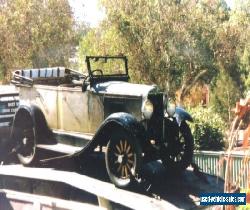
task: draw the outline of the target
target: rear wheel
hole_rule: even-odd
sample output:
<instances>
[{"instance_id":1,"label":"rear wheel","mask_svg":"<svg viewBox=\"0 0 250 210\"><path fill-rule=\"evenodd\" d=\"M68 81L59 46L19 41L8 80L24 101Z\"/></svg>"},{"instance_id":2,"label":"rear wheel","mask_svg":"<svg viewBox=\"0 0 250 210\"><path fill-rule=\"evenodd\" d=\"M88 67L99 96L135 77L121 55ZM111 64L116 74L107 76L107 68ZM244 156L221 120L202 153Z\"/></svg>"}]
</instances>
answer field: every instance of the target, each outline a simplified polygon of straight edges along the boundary
<instances>
[{"instance_id":1,"label":"rear wheel","mask_svg":"<svg viewBox=\"0 0 250 210\"><path fill-rule=\"evenodd\" d=\"M126 131L122 129L118 129L113 133L111 138L107 146L107 149L105 155L106 168L111 181L118 187L125 188L132 184L135 177L140 171L141 157L141 149L136 139L132 138Z\"/></svg>"},{"instance_id":2,"label":"rear wheel","mask_svg":"<svg viewBox=\"0 0 250 210\"><path fill-rule=\"evenodd\" d=\"M13 131L12 136L15 142L16 146L16 148L17 156L20 162L24 165L30 165L34 163L35 162L36 144L36 135L35 128L34 128L32 120L29 114L25 113L16 119L14 123Z\"/></svg>"},{"instance_id":3,"label":"rear wheel","mask_svg":"<svg viewBox=\"0 0 250 210\"><path fill-rule=\"evenodd\" d=\"M167 128L166 127L166 132L174 133L172 135L168 135L168 133L166 133L166 138L165 142L162 146L161 151L161 158L164 165L167 169L169 169L174 172L182 171L186 169L192 162L193 155L194 143L193 137L191 133L191 131L187 123L183 121L180 126L180 128L176 123L174 126L171 130Z\"/></svg>"}]
</instances>

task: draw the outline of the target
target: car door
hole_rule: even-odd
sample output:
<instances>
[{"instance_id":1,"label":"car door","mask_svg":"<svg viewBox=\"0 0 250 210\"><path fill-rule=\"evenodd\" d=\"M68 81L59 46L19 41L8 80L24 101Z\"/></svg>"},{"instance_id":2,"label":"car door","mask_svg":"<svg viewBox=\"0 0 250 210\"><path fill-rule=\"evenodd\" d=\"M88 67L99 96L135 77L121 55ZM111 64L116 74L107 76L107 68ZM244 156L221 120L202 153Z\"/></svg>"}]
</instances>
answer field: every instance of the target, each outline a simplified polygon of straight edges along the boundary
<instances>
[{"instance_id":1,"label":"car door","mask_svg":"<svg viewBox=\"0 0 250 210\"><path fill-rule=\"evenodd\" d=\"M58 127L60 130L67 131L75 132L88 133L88 125L87 121L88 117L88 105L87 103L88 99L87 92L82 92L82 91L81 87L58 87L58 97L57 101L58 111Z\"/></svg>"},{"instance_id":2,"label":"car door","mask_svg":"<svg viewBox=\"0 0 250 210\"><path fill-rule=\"evenodd\" d=\"M91 91L87 91L88 99L88 103L87 101L88 107L88 132L94 134L97 130L101 124L104 120L104 102L103 98L104 98L103 94L96 93L94 90L89 90Z\"/></svg>"},{"instance_id":3,"label":"car door","mask_svg":"<svg viewBox=\"0 0 250 210\"><path fill-rule=\"evenodd\" d=\"M102 95L97 94L92 91L86 91L82 92L82 87L58 87L58 125L59 129L64 131L85 133L94 134L104 119L103 108Z\"/></svg>"}]
</instances>

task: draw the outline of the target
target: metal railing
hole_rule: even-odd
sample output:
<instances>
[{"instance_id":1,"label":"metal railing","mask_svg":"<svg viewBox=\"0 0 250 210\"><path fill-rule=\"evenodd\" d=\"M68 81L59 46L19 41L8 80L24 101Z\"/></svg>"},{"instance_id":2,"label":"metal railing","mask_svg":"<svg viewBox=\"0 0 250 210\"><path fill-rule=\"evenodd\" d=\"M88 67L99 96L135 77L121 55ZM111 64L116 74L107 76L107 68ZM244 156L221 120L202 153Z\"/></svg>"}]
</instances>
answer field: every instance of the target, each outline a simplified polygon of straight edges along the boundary
<instances>
[{"instance_id":1,"label":"metal railing","mask_svg":"<svg viewBox=\"0 0 250 210\"><path fill-rule=\"evenodd\" d=\"M250 173L250 155L249 153L247 157L247 151L234 151L229 154L227 152L221 151L217 152L211 151L195 151L193 160L198 166L201 170L203 172L212 175L220 177L223 179L225 178L226 166L228 160L229 166L228 171L230 174L230 180L232 184L235 184L242 188L248 188L250 179L249 175Z\"/></svg>"}]
</instances>

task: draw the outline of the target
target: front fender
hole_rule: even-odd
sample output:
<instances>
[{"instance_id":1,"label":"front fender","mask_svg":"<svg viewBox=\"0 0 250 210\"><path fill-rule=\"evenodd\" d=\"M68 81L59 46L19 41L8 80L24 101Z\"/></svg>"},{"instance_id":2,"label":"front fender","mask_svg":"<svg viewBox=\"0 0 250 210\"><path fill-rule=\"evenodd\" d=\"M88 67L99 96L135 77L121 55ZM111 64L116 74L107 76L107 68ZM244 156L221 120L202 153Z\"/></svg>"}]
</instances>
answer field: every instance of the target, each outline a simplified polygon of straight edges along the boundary
<instances>
[{"instance_id":1,"label":"front fender","mask_svg":"<svg viewBox=\"0 0 250 210\"><path fill-rule=\"evenodd\" d=\"M175 113L174 116L175 117L178 124L180 126L182 121L188 121L193 122L193 118L192 117L187 111L180 107L176 107Z\"/></svg>"},{"instance_id":2,"label":"front fender","mask_svg":"<svg viewBox=\"0 0 250 210\"><path fill-rule=\"evenodd\" d=\"M86 147L81 150L79 154L83 154L87 151L92 151L99 145L103 145L103 146L107 145L108 141L109 141L112 134L118 127L122 127L124 129L132 136L136 139L138 140L142 147L145 143L145 130L141 123L137 121L137 119L130 114L122 112L118 112L120 113L116 113L112 114L106 118L97 131L93 138Z\"/></svg>"},{"instance_id":3,"label":"front fender","mask_svg":"<svg viewBox=\"0 0 250 210\"><path fill-rule=\"evenodd\" d=\"M104 128L110 124L112 122L117 124L121 126L129 132L134 134L132 135L135 135L135 137L139 137L136 135L142 134L140 133L145 132L145 130L141 123L137 121L137 119L132 115L128 113L122 112L118 112L120 113L116 113L112 114L108 117L106 119L102 124L100 127L100 129Z\"/></svg>"}]
</instances>

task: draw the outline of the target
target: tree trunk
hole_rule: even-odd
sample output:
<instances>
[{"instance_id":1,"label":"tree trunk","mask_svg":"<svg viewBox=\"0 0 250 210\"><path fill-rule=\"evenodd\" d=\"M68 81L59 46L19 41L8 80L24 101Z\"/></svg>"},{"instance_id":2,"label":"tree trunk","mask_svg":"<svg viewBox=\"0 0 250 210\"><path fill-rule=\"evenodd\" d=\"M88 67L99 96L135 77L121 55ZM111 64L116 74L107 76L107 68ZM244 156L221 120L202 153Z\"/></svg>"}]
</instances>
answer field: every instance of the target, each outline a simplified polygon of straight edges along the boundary
<instances>
[{"instance_id":1,"label":"tree trunk","mask_svg":"<svg viewBox=\"0 0 250 210\"><path fill-rule=\"evenodd\" d=\"M193 86L198 82L201 77L205 75L208 71L208 69L203 69L205 70L201 70L193 79L184 81L183 85L182 86L178 95L177 96L177 103L178 105L182 105L183 103L183 101L185 97L190 91Z\"/></svg>"}]
</instances>

